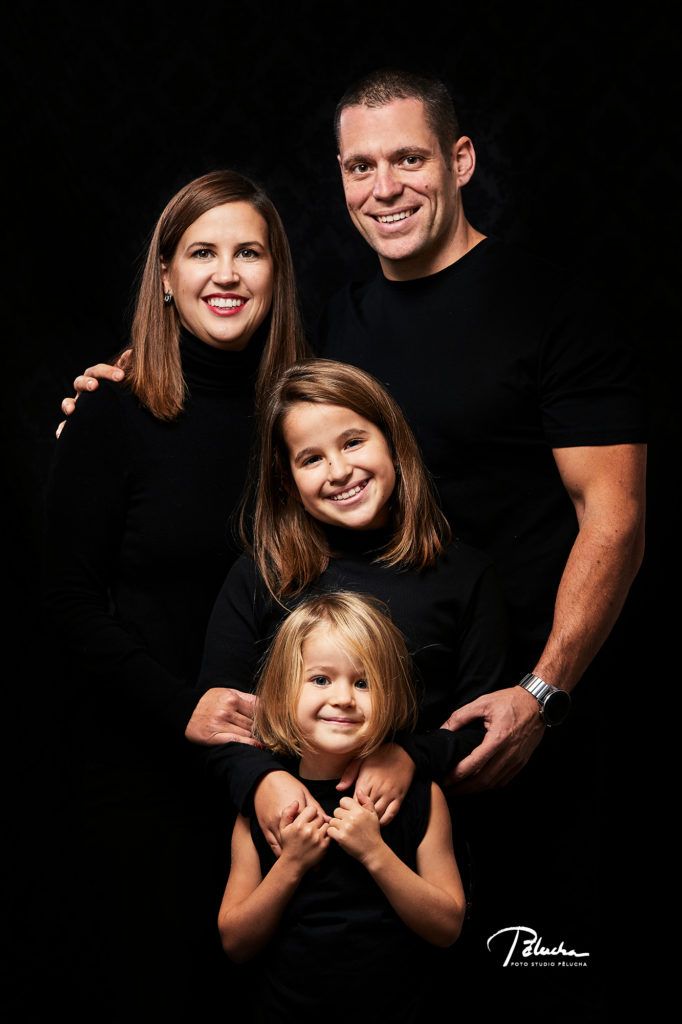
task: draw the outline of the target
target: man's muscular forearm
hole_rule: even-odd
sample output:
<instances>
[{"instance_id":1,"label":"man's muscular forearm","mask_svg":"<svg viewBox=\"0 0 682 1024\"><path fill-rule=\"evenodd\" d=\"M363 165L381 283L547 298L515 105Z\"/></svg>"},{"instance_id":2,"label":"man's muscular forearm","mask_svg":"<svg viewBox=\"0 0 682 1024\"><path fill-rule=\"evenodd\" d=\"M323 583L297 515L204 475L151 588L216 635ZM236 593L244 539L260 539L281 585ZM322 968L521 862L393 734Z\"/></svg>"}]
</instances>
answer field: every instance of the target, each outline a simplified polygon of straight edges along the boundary
<instances>
[{"instance_id":1,"label":"man's muscular forearm","mask_svg":"<svg viewBox=\"0 0 682 1024\"><path fill-rule=\"evenodd\" d=\"M534 673L554 685L570 691L575 686L606 639L620 613L631 585L641 564L644 550L644 448L639 446L627 446L632 456L620 477L620 493L617 498L605 492L575 496L575 503L580 525L580 529L564 569L556 597L553 626L545 647L533 669ZM570 463L559 457L557 461L570 493Z\"/></svg>"}]
</instances>

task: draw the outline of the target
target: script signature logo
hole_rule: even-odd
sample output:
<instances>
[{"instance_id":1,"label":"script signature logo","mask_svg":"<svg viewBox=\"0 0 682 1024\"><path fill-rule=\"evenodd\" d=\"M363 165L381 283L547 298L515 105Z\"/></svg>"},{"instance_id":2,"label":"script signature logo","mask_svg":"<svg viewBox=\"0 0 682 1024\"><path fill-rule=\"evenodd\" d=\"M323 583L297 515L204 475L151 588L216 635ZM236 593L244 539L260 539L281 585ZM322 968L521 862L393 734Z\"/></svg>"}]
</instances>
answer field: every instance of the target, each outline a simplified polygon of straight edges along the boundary
<instances>
[{"instance_id":1,"label":"script signature logo","mask_svg":"<svg viewBox=\"0 0 682 1024\"><path fill-rule=\"evenodd\" d=\"M578 960L589 957L589 952L578 952L573 949L566 949L562 939L557 947L546 947L542 945L542 939L533 928L521 925L514 925L499 930L489 937L487 941L487 949L491 952L491 943L499 936L510 934L511 942L503 966L507 967L510 963L517 948L522 933L529 937L521 939L522 947L519 955L523 958L571 958Z\"/></svg>"}]
</instances>

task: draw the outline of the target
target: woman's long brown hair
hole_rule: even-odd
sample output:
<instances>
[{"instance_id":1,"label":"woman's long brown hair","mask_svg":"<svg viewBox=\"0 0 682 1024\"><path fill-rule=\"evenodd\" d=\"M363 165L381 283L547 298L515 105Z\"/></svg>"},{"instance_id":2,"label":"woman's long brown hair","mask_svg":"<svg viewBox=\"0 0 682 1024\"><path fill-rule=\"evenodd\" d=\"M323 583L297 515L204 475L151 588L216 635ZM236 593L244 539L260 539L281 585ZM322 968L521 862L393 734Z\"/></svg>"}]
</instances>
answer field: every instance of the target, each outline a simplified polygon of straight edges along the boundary
<instances>
[{"instance_id":1,"label":"woman's long brown hair","mask_svg":"<svg viewBox=\"0 0 682 1024\"><path fill-rule=\"evenodd\" d=\"M141 279L132 326L133 353L128 374L129 385L141 402L160 420L173 420L182 412L186 391L180 356L180 319L174 303L165 305L161 263L169 264L185 231L202 215L217 206L234 202L247 202L262 216L268 226L269 246L273 262L273 294L268 337L260 364L256 388L257 408L282 369L308 354L299 312L292 258L283 225L272 202L261 188L237 172L225 170L210 173L191 181L172 198L160 216L151 238Z\"/></svg>"},{"instance_id":2,"label":"woman's long brown hair","mask_svg":"<svg viewBox=\"0 0 682 1024\"><path fill-rule=\"evenodd\" d=\"M310 359L292 366L281 375L264 398L260 416L253 524L251 528L245 509L241 518L241 538L251 551L268 589L277 600L300 593L324 572L332 554L321 524L307 513L301 504L290 470L289 456L283 435L283 420L296 403L330 404L349 408L377 426L386 438L396 469L396 483L392 498L394 535L375 561L387 566L422 569L432 565L451 537L449 526L437 503L416 441L398 404L374 377L354 366L325 359Z\"/></svg>"}]
</instances>

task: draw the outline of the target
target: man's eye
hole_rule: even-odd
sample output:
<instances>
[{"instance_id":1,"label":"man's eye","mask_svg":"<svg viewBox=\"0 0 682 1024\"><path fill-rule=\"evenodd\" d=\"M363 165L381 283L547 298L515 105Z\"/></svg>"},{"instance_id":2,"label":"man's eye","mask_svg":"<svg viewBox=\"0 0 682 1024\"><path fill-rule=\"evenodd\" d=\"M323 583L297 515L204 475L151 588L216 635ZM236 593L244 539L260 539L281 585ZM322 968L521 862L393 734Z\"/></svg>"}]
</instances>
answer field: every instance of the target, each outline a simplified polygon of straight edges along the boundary
<instances>
[{"instance_id":1,"label":"man's eye","mask_svg":"<svg viewBox=\"0 0 682 1024\"><path fill-rule=\"evenodd\" d=\"M403 162L406 166L410 167L414 167L419 165L422 161L422 157L415 155L411 155L404 157Z\"/></svg>"},{"instance_id":2,"label":"man's eye","mask_svg":"<svg viewBox=\"0 0 682 1024\"><path fill-rule=\"evenodd\" d=\"M362 174L366 173L369 169L369 165L366 163L359 163L354 165L351 169L353 174Z\"/></svg>"}]
</instances>

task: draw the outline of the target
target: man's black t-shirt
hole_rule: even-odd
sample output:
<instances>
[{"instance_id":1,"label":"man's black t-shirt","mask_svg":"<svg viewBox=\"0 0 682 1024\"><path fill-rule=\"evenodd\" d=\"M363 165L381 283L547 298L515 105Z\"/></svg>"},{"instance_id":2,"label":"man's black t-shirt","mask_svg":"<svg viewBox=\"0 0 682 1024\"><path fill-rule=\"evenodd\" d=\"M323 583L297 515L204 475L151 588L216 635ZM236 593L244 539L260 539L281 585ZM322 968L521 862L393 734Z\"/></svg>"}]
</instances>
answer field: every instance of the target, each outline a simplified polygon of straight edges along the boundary
<instances>
[{"instance_id":1,"label":"man's black t-shirt","mask_svg":"<svg viewBox=\"0 0 682 1024\"><path fill-rule=\"evenodd\" d=\"M428 277L404 282L387 281L380 272L370 283L349 286L332 300L319 327L318 355L359 365L385 384L402 407L416 435L456 535L490 555L497 566L511 613L514 670L527 671L540 653L549 631L558 583L577 531L576 516L552 456L552 448L642 442L645 434L635 358L604 309L602 300L554 267L496 239L486 238L450 267Z\"/></svg>"}]
</instances>

